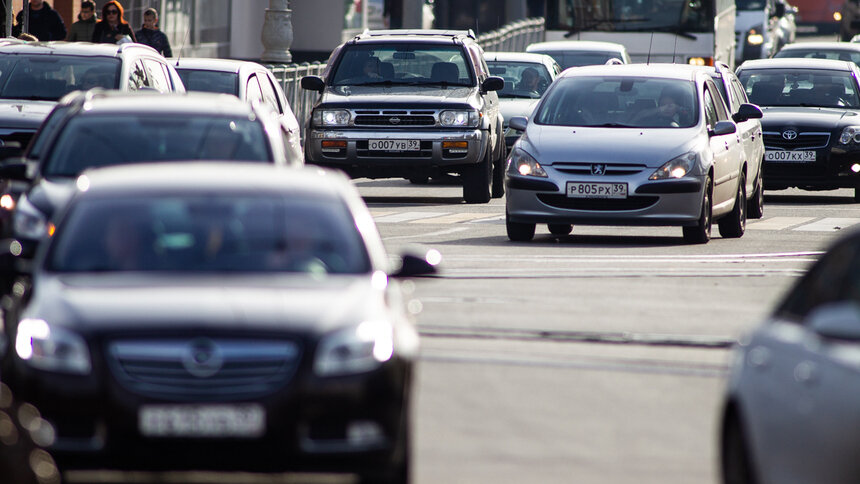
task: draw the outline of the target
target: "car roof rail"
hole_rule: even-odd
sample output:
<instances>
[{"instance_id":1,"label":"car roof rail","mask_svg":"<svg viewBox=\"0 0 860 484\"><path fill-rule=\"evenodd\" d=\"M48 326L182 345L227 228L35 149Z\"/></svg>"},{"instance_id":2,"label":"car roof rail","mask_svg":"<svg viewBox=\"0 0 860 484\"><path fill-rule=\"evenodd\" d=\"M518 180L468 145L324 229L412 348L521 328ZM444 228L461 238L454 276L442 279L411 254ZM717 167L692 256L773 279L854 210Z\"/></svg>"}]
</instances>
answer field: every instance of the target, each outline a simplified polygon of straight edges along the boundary
<instances>
[{"instance_id":1,"label":"car roof rail","mask_svg":"<svg viewBox=\"0 0 860 484\"><path fill-rule=\"evenodd\" d=\"M467 37L475 40L476 37L472 29L464 30L425 29L388 29L384 30L366 30L357 37L366 36L371 37L397 35L424 36L436 36Z\"/></svg>"}]
</instances>

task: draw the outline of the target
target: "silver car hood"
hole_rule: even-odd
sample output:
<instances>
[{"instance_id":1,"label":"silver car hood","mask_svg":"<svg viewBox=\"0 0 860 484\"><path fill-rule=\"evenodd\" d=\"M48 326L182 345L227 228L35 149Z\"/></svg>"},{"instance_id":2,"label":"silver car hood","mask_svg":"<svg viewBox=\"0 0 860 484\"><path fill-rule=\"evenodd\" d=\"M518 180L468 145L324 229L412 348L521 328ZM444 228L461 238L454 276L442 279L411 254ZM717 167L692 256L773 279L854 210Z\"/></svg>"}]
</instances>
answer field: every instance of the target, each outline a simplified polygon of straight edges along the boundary
<instances>
[{"instance_id":1,"label":"silver car hood","mask_svg":"<svg viewBox=\"0 0 860 484\"><path fill-rule=\"evenodd\" d=\"M571 126L543 126L530 123L525 135L520 140L520 146L542 164L551 165L557 162L564 162L644 164L649 167L657 168L666 162L693 149L697 144L707 142L707 135L701 132L701 127L685 128L598 128Z\"/></svg>"}]
</instances>

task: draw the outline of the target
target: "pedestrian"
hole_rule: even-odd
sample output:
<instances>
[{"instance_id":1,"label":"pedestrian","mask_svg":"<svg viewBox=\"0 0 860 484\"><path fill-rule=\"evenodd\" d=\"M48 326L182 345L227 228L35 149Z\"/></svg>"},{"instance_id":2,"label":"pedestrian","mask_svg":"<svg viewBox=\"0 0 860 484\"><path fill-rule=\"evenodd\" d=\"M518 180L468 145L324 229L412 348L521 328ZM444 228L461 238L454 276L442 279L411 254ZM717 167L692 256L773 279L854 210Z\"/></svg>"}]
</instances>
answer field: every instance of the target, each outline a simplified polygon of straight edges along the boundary
<instances>
[{"instance_id":1,"label":"pedestrian","mask_svg":"<svg viewBox=\"0 0 860 484\"><path fill-rule=\"evenodd\" d=\"M81 4L81 8L78 17L78 21L74 22L70 28L69 33L66 40L72 42L92 42L93 34L97 19L95 13L95 4L89 0L84 0Z\"/></svg>"},{"instance_id":2,"label":"pedestrian","mask_svg":"<svg viewBox=\"0 0 860 484\"><path fill-rule=\"evenodd\" d=\"M31 34L27 33L20 33L16 38L20 40L29 41L39 41L39 39L35 36Z\"/></svg>"},{"instance_id":3,"label":"pedestrian","mask_svg":"<svg viewBox=\"0 0 860 484\"><path fill-rule=\"evenodd\" d=\"M121 43L126 36L133 42L137 41L134 33L129 25L124 19L124 9L118 1L113 0L106 3L102 9L102 18L95 25L92 37L92 42L97 43Z\"/></svg>"},{"instance_id":4,"label":"pedestrian","mask_svg":"<svg viewBox=\"0 0 860 484\"><path fill-rule=\"evenodd\" d=\"M42 0L29 0L29 8L28 32L36 37L41 41L63 40L66 38L67 30L61 17L57 11L51 8L49 4ZM23 16L24 12L23 9L16 16L16 24L13 30L13 36L17 36L21 34L23 30Z\"/></svg>"},{"instance_id":5,"label":"pedestrian","mask_svg":"<svg viewBox=\"0 0 860 484\"><path fill-rule=\"evenodd\" d=\"M143 44L153 47L157 51L165 57L172 57L172 51L167 36L158 29L158 11L154 8L148 8L143 15L143 25L141 29L136 32L137 42Z\"/></svg>"}]
</instances>

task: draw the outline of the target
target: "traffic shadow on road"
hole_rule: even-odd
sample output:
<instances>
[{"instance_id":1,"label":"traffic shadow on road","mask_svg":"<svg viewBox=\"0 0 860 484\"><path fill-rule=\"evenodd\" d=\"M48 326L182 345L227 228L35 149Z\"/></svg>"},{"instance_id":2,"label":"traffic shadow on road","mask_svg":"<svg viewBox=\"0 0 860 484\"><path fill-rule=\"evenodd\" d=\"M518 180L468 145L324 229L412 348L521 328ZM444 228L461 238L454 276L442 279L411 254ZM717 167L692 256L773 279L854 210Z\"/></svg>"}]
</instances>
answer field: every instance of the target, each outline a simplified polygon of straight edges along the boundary
<instances>
[{"instance_id":1,"label":"traffic shadow on road","mask_svg":"<svg viewBox=\"0 0 860 484\"><path fill-rule=\"evenodd\" d=\"M764 197L765 207L765 211L768 205L793 205L804 204L827 205L849 205L857 203L852 196L839 196L826 192L812 192L808 195L804 194L796 194L766 193Z\"/></svg>"},{"instance_id":2,"label":"traffic shadow on road","mask_svg":"<svg viewBox=\"0 0 860 484\"><path fill-rule=\"evenodd\" d=\"M533 240L528 242L512 242L505 236L471 237L465 237L441 241L427 242L435 246L454 245L473 245L507 247L517 246L530 247L567 246L581 248L603 248L612 247L621 249L634 248L663 247L685 246L690 244L685 242L678 227L678 236L625 234L626 235L576 234L558 236L547 233L537 233ZM714 229L712 242L720 240Z\"/></svg>"}]
</instances>

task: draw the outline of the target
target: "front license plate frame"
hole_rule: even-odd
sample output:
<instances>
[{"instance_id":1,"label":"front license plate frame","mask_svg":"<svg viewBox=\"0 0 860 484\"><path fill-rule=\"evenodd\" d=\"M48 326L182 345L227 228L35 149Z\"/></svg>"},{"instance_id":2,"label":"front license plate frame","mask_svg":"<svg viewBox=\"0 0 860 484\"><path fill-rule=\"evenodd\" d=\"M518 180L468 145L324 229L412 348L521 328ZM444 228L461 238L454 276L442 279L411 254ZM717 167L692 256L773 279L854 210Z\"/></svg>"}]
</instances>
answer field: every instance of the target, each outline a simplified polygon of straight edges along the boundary
<instances>
[{"instance_id":1,"label":"front license plate frame","mask_svg":"<svg viewBox=\"0 0 860 484\"><path fill-rule=\"evenodd\" d=\"M566 185L566 194L568 198L610 199L628 199L628 184L623 182L614 183L610 182L580 182L568 181Z\"/></svg>"},{"instance_id":2,"label":"front license plate frame","mask_svg":"<svg viewBox=\"0 0 860 484\"><path fill-rule=\"evenodd\" d=\"M209 438L259 438L265 433L266 423L266 411L260 404L186 404L142 405L138 410L138 427L140 434L146 437Z\"/></svg>"},{"instance_id":3,"label":"front license plate frame","mask_svg":"<svg viewBox=\"0 0 860 484\"><path fill-rule=\"evenodd\" d=\"M372 139L368 141L368 147L369 151L399 152L410 151L420 151L420 140L410 139Z\"/></svg>"},{"instance_id":4,"label":"front license plate frame","mask_svg":"<svg viewBox=\"0 0 860 484\"><path fill-rule=\"evenodd\" d=\"M787 163L813 163L817 161L817 152L813 150L792 151L776 150L766 150L765 153L764 160L768 162Z\"/></svg>"}]
</instances>

